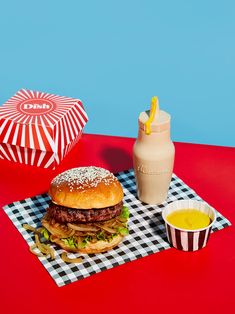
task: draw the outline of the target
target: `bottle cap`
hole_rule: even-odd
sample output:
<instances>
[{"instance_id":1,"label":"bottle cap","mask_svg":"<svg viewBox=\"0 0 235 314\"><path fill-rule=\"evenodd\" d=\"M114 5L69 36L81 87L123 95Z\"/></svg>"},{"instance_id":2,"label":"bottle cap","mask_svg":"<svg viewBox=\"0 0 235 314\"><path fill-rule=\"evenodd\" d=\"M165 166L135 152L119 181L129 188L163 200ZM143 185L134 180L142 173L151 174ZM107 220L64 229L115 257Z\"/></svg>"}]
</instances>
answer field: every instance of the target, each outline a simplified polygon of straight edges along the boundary
<instances>
[{"instance_id":1,"label":"bottle cap","mask_svg":"<svg viewBox=\"0 0 235 314\"><path fill-rule=\"evenodd\" d=\"M154 119L151 123L151 132L161 132L169 129L170 127L170 123L171 115L166 112L162 110L159 110L158 114L155 115ZM140 113L138 121L139 123L139 127L144 131L146 131L146 123L149 118L150 112L148 109L147 111L143 112Z\"/></svg>"}]
</instances>

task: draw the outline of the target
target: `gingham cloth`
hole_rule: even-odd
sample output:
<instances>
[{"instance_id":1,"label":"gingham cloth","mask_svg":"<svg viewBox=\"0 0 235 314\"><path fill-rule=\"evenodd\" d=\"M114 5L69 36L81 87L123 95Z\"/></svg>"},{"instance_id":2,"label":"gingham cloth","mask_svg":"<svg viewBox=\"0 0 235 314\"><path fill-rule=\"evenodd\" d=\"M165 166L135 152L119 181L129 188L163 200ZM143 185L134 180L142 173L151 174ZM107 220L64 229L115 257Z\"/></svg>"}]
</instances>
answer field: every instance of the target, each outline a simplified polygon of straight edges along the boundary
<instances>
[{"instance_id":1,"label":"gingham cloth","mask_svg":"<svg viewBox=\"0 0 235 314\"><path fill-rule=\"evenodd\" d=\"M67 264L60 258L60 254L64 251L55 246L56 256L55 260L51 260L44 257L39 257L39 259L59 287L89 276L102 271L142 257L170 248L167 240L164 223L161 214L162 209L169 203L176 200L185 199L191 199L202 200L199 196L179 178L175 175L173 175L167 200L163 204L151 206L140 202L137 198L136 193L136 187L133 169L116 174L124 189L124 202L128 207L130 211L129 228L129 234L118 247L105 253L84 255L84 262L80 264ZM34 244L34 238L33 233L24 229L21 224L26 223L34 227L40 226L40 220L45 213L50 197L46 194L42 194L6 205L4 209L7 214L29 245ZM222 229L230 225L229 221L219 213L217 211L217 219L213 227L213 232ZM70 254L71 258L79 256L78 254Z\"/></svg>"}]
</instances>

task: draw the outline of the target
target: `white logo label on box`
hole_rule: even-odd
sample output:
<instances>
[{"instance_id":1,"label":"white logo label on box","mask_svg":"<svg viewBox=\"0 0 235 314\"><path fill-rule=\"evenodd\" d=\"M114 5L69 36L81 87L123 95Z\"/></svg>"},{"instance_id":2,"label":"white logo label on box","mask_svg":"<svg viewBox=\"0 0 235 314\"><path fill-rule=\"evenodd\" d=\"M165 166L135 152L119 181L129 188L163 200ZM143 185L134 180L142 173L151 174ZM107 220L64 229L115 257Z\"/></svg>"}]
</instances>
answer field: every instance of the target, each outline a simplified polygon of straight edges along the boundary
<instances>
[{"instance_id":1,"label":"white logo label on box","mask_svg":"<svg viewBox=\"0 0 235 314\"><path fill-rule=\"evenodd\" d=\"M35 104L29 103L27 103L22 106L24 110L33 109L50 109L50 105L44 103L42 104L33 103Z\"/></svg>"},{"instance_id":2,"label":"white logo label on box","mask_svg":"<svg viewBox=\"0 0 235 314\"><path fill-rule=\"evenodd\" d=\"M32 115L41 115L50 112L55 109L55 105L53 101L42 99L29 99L20 103L18 109L25 114Z\"/></svg>"}]
</instances>

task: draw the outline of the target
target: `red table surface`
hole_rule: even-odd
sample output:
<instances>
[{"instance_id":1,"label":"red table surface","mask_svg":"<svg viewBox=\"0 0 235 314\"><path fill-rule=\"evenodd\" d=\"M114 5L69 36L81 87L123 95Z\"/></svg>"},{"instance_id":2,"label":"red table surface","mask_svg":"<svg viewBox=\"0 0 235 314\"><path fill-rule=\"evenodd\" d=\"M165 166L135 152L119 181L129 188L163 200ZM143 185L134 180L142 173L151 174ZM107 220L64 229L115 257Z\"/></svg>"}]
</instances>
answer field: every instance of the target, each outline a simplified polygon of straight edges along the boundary
<instances>
[{"instance_id":1,"label":"red table surface","mask_svg":"<svg viewBox=\"0 0 235 314\"><path fill-rule=\"evenodd\" d=\"M59 288L36 257L30 253L27 244L5 213L2 209L0 215L0 239L2 244L0 260L0 313L73 313L148 313L178 311L182 313L223 313L235 311L235 231L234 226L229 227L215 233L211 237L207 247L197 252L187 253L171 249L163 251L111 269ZM93 165L104 167L114 172L132 168L132 147L135 139L129 138L85 134L76 146L55 171L21 165L2 160L0 162L0 206L47 191L51 180L55 175L71 167ZM174 172L199 194L203 198L218 210L234 224L235 216L235 148L179 143L175 143L176 153Z\"/></svg>"}]
</instances>

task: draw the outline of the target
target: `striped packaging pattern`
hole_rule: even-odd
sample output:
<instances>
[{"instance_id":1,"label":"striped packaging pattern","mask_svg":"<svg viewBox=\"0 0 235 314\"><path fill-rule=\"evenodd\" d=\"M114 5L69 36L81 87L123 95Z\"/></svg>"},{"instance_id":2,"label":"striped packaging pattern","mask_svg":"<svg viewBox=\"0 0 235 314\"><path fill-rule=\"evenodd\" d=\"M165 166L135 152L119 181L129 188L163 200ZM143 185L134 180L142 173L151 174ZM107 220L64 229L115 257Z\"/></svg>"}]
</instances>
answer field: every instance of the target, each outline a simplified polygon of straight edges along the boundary
<instances>
[{"instance_id":1,"label":"striped packaging pattern","mask_svg":"<svg viewBox=\"0 0 235 314\"><path fill-rule=\"evenodd\" d=\"M81 101L73 98L29 90L21 89L4 104L0 108L0 158L12 161L40 167L54 169L61 161L78 141L81 136L84 127L88 120L88 118Z\"/></svg>"},{"instance_id":2,"label":"striped packaging pattern","mask_svg":"<svg viewBox=\"0 0 235 314\"><path fill-rule=\"evenodd\" d=\"M174 247L180 250L187 251L196 251L206 246L207 242L208 242L211 231L211 226L209 229L197 232L189 231L182 231L174 228L168 225L167 226L167 236L170 244Z\"/></svg>"}]
</instances>

